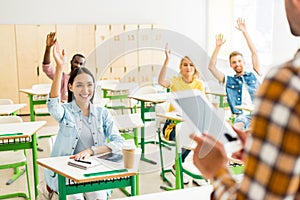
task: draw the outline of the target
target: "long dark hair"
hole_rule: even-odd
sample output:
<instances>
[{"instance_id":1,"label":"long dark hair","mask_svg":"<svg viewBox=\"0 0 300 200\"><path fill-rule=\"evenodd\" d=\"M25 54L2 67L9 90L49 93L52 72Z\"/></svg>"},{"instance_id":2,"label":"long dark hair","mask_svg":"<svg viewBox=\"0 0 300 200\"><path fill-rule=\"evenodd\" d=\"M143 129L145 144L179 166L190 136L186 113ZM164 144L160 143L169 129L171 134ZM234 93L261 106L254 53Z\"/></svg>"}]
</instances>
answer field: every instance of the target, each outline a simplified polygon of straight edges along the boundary
<instances>
[{"instance_id":1,"label":"long dark hair","mask_svg":"<svg viewBox=\"0 0 300 200\"><path fill-rule=\"evenodd\" d=\"M70 77L68 83L68 102L72 102L72 101L74 97L73 93L69 88L69 84L72 85L73 85L74 79L75 79L77 75L84 73L90 75L92 77L94 85L94 90L92 98L90 100L92 104L93 102L95 91L95 79L93 75L88 68L84 67L80 67L75 69L70 73Z\"/></svg>"}]
</instances>

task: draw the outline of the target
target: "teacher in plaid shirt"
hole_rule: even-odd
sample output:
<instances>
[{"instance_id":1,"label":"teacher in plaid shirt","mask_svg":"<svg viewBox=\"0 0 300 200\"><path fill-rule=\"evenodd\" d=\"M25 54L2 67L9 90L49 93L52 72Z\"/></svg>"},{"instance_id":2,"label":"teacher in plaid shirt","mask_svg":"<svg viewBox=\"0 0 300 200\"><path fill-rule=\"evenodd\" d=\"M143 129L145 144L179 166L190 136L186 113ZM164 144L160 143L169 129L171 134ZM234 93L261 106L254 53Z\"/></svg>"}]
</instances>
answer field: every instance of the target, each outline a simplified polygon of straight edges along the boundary
<instances>
[{"instance_id":1,"label":"teacher in plaid shirt","mask_svg":"<svg viewBox=\"0 0 300 200\"><path fill-rule=\"evenodd\" d=\"M200 137L195 136L191 136L198 144L194 151L194 163L205 177L213 180L214 191L211 195L212 199L256 199L260 200L265 199L300 199L300 54L298 51L293 60L287 62L281 66L273 68L266 76L258 91L254 102L255 107L248 137L245 132L237 131L237 132L245 146L243 157L245 168L244 176L241 183L237 183L232 177L228 169L228 160L223 145L214 138L206 134ZM296 36L300 36L300 0L285 0L285 6L288 20L292 34Z\"/></svg>"}]
</instances>

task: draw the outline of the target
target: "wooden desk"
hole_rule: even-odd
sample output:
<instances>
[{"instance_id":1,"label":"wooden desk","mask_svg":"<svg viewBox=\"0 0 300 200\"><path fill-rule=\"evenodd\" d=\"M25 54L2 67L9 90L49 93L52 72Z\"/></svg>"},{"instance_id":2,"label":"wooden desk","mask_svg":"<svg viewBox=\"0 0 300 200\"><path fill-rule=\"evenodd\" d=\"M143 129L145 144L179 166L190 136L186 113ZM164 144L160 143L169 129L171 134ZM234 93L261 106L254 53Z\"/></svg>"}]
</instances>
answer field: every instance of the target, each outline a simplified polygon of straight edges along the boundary
<instances>
[{"instance_id":1,"label":"wooden desk","mask_svg":"<svg viewBox=\"0 0 300 200\"><path fill-rule=\"evenodd\" d=\"M206 185L208 186L195 187L187 188L179 190L168 191L148 194L133 197L119 198L114 200L155 200L153 199L162 200L175 200L179 199L198 200L210 200L210 196L212 191L213 191L213 187L210 185Z\"/></svg>"},{"instance_id":2,"label":"wooden desk","mask_svg":"<svg viewBox=\"0 0 300 200\"><path fill-rule=\"evenodd\" d=\"M101 89L103 90L103 98L116 99L128 98L129 90L133 89L139 85L136 83L118 83L112 84L114 83L108 83L110 84L105 84L101 85ZM111 94L108 93L111 92Z\"/></svg>"},{"instance_id":3,"label":"wooden desk","mask_svg":"<svg viewBox=\"0 0 300 200\"><path fill-rule=\"evenodd\" d=\"M16 112L20 109L26 106L26 104L9 104L5 105L0 105L0 115L16 115Z\"/></svg>"},{"instance_id":4,"label":"wooden desk","mask_svg":"<svg viewBox=\"0 0 300 200\"><path fill-rule=\"evenodd\" d=\"M219 107L221 108L225 108L229 107L229 106L228 102L225 102L225 97L226 99L227 95L225 91L206 91L206 94L217 96L219 97Z\"/></svg>"},{"instance_id":5,"label":"wooden desk","mask_svg":"<svg viewBox=\"0 0 300 200\"><path fill-rule=\"evenodd\" d=\"M244 110L250 112L250 115L252 113L254 109L254 105L247 106L245 105L238 105L240 106L235 106L236 109Z\"/></svg>"},{"instance_id":6,"label":"wooden desk","mask_svg":"<svg viewBox=\"0 0 300 200\"><path fill-rule=\"evenodd\" d=\"M157 94L152 94L134 95L130 96L127 98L131 98L141 102L141 118L144 124L145 124L146 121L150 121L154 119L146 119L145 114L148 112L155 112L155 105L159 103L162 103L166 101L167 97L166 93L155 93ZM143 126L141 129L141 150L142 148L141 160L148 162L152 164L157 164L156 162L145 158L145 144L148 143L153 143L152 141L148 142L145 142L145 129ZM150 103L154 105L152 106L147 107L146 104L146 103Z\"/></svg>"},{"instance_id":7,"label":"wooden desk","mask_svg":"<svg viewBox=\"0 0 300 200\"><path fill-rule=\"evenodd\" d=\"M46 98L49 93L49 91L43 90L40 91L32 89L20 89L20 92L22 92L28 95L29 100L30 112L30 121L35 121L35 115L34 106L37 105L46 104ZM34 100L34 96L40 97Z\"/></svg>"},{"instance_id":8,"label":"wooden desk","mask_svg":"<svg viewBox=\"0 0 300 200\"><path fill-rule=\"evenodd\" d=\"M112 109L121 109L123 115L123 110L127 108L131 109L131 113L133 113L133 108L128 107L128 103L121 102L125 99L127 99L130 92L128 92L132 89L136 88L139 85L136 83L108 83L110 84L105 84L101 85L101 89L103 92L103 98L108 98L112 101L105 107Z\"/></svg>"},{"instance_id":9,"label":"wooden desk","mask_svg":"<svg viewBox=\"0 0 300 200\"><path fill-rule=\"evenodd\" d=\"M56 157L42 158L37 160L38 164L57 173L58 177L59 199L62 200L66 200L66 195L80 193L88 192L107 189L122 188L122 187L131 186L131 195L134 196L136 195L136 182L135 177L138 172L130 171L126 172L122 172L115 174L106 174L87 177L83 174L89 174L93 173L110 171L115 169L109 167L103 164L84 170L74 167L67 165L67 161L69 160L69 156L64 156L60 157ZM67 186L66 182L66 178L73 180L74 182L70 182Z\"/></svg>"},{"instance_id":10,"label":"wooden desk","mask_svg":"<svg viewBox=\"0 0 300 200\"><path fill-rule=\"evenodd\" d=\"M177 122L183 121L183 119L181 115L177 112L167 112L163 113L157 113L156 115L163 118L169 119L175 121L179 121Z\"/></svg>"},{"instance_id":11,"label":"wooden desk","mask_svg":"<svg viewBox=\"0 0 300 200\"><path fill-rule=\"evenodd\" d=\"M37 131L46 124L46 121L37 121L35 122L26 122L18 123L17 125L14 123L0 124L0 151L14 150L27 149L31 149L32 151L33 168L35 196L37 197L38 193L37 187L38 183L38 165L36 164L37 156L37 144L36 131ZM22 133L20 134L15 134L17 133Z\"/></svg>"}]
</instances>

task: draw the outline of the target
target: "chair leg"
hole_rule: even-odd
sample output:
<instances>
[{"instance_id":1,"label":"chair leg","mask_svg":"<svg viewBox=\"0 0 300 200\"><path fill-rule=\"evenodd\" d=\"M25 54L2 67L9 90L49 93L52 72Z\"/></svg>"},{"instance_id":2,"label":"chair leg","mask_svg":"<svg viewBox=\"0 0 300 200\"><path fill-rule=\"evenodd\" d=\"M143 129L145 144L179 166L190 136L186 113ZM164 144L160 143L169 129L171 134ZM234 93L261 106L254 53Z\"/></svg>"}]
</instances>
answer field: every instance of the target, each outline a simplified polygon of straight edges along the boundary
<instances>
[{"instance_id":1,"label":"chair leg","mask_svg":"<svg viewBox=\"0 0 300 200\"><path fill-rule=\"evenodd\" d=\"M6 185L10 185L11 184L22 175L23 175L26 170L24 169L20 169L17 167L15 167L14 170L14 174L6 183Z\"/></svg>"},{"instance_id":2,"label":"chair leg","mask_svg":"<svg viewBox=\"0 0 300 200\"><path fill-rule=\"evenodd\" d=\"M171 170L169 169L165 170L164 167L164 163L162 149L162 142L160 134L160 128L158 128L158 132L159 144L160 155L161 169L161 176L163 181L166 182L167 182L167 184L171 187L173 187L172 183L167 179L165 175L167 172L171 172ZM165 189L165 187L161 186L162 189Z\"/></svg>"},{"instance_id":3,"label":"chair leg","mask_svg":"<svg viewBox=\"0 0 300 200\"><path fill-rule=\"evenodd\" d=\"M26 175L27 183L28 195L29 199L31 199L31 195L30 184L30 178L28 170L28 165L27 160L25 165ZM27 159L26 151L25 149L24 152L25 156Z\"/></svg>"},{"instance_id":4,"label":"chair leg","mask_svg":"<svg viewBox=\"0 0 300 200\"><path fill-rule=\"evenodd\" d=\"M8 199L16 197L21 197L27 200L31 200L30 182L30 179L28 169L28 165L26 160L25 166L24 164L25 168L26 169L19 170L18 168L14 168L15 173L16 172L13 176L6 184L8 185L12 183L19 177L26 172L27 186L28 192L27 194L22 192L13 193L9 194L0 195L0 199ZM24 154L26 158L27 157L26 152L26 150L24 150Z\"/></svg>"}]
</instances>

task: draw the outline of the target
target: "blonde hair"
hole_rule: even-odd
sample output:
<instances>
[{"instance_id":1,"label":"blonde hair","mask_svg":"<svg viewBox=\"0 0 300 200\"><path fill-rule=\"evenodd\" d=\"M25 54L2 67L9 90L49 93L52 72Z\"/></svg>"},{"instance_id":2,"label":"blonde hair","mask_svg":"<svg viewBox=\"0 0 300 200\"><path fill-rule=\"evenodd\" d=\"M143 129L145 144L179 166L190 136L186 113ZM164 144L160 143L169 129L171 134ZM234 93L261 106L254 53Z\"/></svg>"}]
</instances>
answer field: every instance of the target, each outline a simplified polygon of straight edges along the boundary
<instances>
[{"instance_id":1,"label":"blonde hair","mask_svg":"<svg viewBox=\"0 0 300 200\"><path fill-rule=\"evenodd\" d=\"M200 77L200 74L197 69L195 65L194 66L193 65L194 69L193 79L196 79ZM181 60L180 63L180 67L179 65L180 69L182 65L184 60L188 60L192 63L194 64L188 56L184 56ZM181 75L181 70L180 73Z\"/></svg>"}]
</instances>

